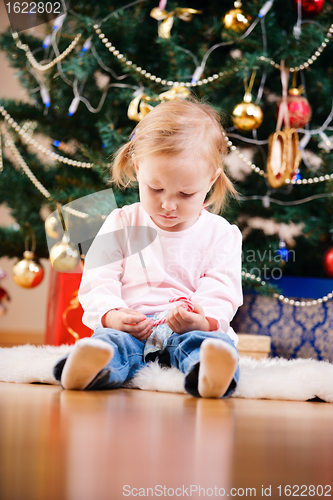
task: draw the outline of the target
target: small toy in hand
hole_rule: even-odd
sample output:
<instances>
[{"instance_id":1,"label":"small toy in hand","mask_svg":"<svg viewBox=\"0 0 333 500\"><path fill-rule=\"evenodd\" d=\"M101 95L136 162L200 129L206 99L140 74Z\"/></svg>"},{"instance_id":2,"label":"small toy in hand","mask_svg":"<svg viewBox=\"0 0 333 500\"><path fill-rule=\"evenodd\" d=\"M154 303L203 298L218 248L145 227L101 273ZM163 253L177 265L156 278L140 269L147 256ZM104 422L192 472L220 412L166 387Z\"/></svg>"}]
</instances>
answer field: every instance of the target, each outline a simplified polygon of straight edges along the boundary
<instances>
[{"instance_id":1,"label":"small toy in hand","mask_svg":"<svg viewBox=\"0 0 333 500\"><path fill-rule=\"evenodd\" d=\"M193 312L194 311L194 307L190 299L186 299L188 298L181 296L183 297L174 297L169 300L169 302L183 301L182 302L185 307L186 307L189 312ZM163 318L159 320L156 320L151 322L151 326L152 328L157 326L166 322L166 317Z\"/></svg>"}]
</instances>

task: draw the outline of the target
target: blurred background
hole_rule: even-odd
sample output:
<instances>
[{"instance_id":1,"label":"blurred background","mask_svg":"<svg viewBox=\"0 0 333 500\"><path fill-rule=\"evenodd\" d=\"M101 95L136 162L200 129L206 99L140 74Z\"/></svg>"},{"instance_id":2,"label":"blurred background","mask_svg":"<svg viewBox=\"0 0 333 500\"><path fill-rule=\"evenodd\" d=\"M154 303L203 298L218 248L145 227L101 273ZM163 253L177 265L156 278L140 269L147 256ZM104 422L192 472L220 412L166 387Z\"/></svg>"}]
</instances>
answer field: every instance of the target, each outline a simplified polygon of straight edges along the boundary
<instances>
[{"instance_id":1,"label":"blurred background","mask_svg":"<svg viewBox=\"0 0 333 500\"><path fill-rule=\"evenodd\" d=\"M33 289L24 289L16 285L11 278L12 267L18 259L9 259L4 257L0 259L0 266L8 276L3 279L1 285L9 294L11 301L6 303L7 313L0 318L0 345L5 345L13 342L13 340L24 342L25 338L31 342L40 343L44 337L46 317L46 311L50 266L49 261L45 259L41 260L45 273L44 281L37 287ZM19 82L15 76L16 70L10 67L8 63L4 52L0 52L0 98L13 98L28 102L29 97L24 88L20 86ZM11 225L15 222L10 215L7 208L2 204L0 204L0 226L7 226ZM8 17L3 2L0 2L0 32L3 32L9 25ZM42 31L42 26L35 29Z\"/></svg>"}]
</instances>

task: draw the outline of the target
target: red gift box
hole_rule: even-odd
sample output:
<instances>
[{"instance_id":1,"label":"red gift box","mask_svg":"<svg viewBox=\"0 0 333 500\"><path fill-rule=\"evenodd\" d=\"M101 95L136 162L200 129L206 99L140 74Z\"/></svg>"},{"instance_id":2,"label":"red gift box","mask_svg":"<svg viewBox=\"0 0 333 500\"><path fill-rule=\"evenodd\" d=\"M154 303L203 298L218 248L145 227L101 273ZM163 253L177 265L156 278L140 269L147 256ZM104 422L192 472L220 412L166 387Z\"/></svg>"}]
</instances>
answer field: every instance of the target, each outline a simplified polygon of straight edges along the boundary
<instances>
[{"instance_id":1,"label":"red gift box","mask_svg":"<svg viewBox=\"0 0 333 500\"><path fill-rule=\"evenodd\" d=\"M82 321L83 310L77 298L77 295L81 280L82 273L60 273L51 268L50 281L48 295L47 315L45 344L52 345L72 344L80 338L92 336L93 331L84 325Z\"/></svg>"}]
</instances>

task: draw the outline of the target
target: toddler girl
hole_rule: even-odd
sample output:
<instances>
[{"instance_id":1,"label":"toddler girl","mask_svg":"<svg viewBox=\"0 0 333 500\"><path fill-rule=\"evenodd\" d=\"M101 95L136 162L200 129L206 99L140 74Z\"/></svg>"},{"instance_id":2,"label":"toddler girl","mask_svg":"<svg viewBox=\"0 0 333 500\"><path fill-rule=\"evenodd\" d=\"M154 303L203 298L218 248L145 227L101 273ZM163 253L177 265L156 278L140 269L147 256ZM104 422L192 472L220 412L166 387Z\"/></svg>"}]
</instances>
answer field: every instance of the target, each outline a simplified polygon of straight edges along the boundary
<instances>
[{"instance_id":1,"label":"toddler girl","mask_svg":"<svg viewBox=\"0 0 333 500\"><path fill-rule=\"evenodd\" d=\"M110 389L119 387L130 378L148 361L158 358L161 363L179 368L185 375L185 390L195 396L218 398L228 396L234 391L239 375L237 345L237 336L229 324L242 301L241 278L241 232L218 214L222 209L227 195L236 192L223 170L223 158L226 152L226 140L217 115L209 105L192 100L167 102L158 105L137 125L129 141L116 154L112 172L112 181L120 188L138 181L140 202L112 211L88 251L78 298L84 309L83 323L95 331L92 337L79 340L68 357L61 359L54 368L54 374L65 389Z\"/></svg>"}]
</instances>

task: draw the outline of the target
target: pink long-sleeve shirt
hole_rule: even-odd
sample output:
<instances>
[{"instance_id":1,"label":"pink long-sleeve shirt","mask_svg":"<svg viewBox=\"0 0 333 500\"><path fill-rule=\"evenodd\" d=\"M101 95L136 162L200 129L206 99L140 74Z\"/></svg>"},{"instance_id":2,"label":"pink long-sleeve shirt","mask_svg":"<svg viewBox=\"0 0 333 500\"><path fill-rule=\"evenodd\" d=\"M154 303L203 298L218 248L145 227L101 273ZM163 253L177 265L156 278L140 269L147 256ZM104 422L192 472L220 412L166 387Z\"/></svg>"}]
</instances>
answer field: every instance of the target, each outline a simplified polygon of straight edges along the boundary
<instances>
[{"instance_id":1,"label":"pink long-sleeve shirt","mask_svg":"<svg viewBox=\"0 0 333 500\"><path fill-rule=\"evenodd\" d=\"M101 319L109 310L119 308L132 308L146 315L172 309L176 305L168 301L175 296L185 296L203 306L206 317L217 319L218 325L217 331L227 333L237 345L238 337L230 326L230 322L242 302L241 271L241 251L242 237L239 229L222 218L203 209L199 218L191 227L179 232L172 232L161 229L156 225L138 202L113 211L106 220L86 255L85 265L78 297L84 310L83 323L92 329L101 326Z\"/></svg>"}]
</instances>

